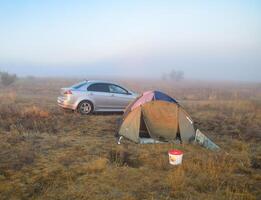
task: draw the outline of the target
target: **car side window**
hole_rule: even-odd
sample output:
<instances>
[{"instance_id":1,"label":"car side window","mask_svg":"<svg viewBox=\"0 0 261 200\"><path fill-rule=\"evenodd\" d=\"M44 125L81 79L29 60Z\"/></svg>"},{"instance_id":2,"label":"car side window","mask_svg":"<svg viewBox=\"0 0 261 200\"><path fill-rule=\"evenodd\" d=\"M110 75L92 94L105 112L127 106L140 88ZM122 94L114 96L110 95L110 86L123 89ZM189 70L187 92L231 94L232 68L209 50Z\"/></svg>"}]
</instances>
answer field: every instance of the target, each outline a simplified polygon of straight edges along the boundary
<instances>
[{"instance_id":1,"label":"car side window","mask_svg":"<svg viewBox=\"0 0 261 200\"><path fill-rule=\"evenodd\" d=\"M113 84L109 85L109 92L114 93L123 94L127 94L128 92L128 91L119 86L115 85L111 85Z\"/></svg>"},{"instance_id":2,"label":"car side window","mask_svg":"<svg viewBox=\"0 0 261 200\"><path fill-rule=\"evenodd\" d=\"M108 84L102 83L95 83L91 85L87 88L88 91L103 92L109 92L109 88Z\"/></svg>"}]
</instances>

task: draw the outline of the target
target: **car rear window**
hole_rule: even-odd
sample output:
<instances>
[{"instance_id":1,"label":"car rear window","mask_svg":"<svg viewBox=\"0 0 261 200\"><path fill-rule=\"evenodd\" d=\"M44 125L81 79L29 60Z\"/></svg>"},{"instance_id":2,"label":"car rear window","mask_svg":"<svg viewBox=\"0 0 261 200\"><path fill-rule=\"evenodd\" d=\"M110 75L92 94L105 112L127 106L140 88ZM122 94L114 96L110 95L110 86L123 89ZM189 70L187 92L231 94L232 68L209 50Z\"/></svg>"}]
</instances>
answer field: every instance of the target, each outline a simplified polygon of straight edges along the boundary
<instances>
[{"instance_id":1,"label":"car rear window","mask_svg":"<svg viewBox=\"0 0 261 200\"><path fill-rule=\"evenodd\" d=\"M84 86L85 84L86 86L86 82L85 81L80 83L79 83L72 86L70 86L74 89L78 89Z\"/></svg>"},{"instance_id":2,"label":"car rear window","mask_svg":"<svg viewBox=\"0 0 261 200\"><path fill-rule=\"evenodd\" d=\"M102 83L97 83L90 85L87 89L88 91L103 92L109 92L109 89L108 84Z\"/></svg>"}]
</instances>

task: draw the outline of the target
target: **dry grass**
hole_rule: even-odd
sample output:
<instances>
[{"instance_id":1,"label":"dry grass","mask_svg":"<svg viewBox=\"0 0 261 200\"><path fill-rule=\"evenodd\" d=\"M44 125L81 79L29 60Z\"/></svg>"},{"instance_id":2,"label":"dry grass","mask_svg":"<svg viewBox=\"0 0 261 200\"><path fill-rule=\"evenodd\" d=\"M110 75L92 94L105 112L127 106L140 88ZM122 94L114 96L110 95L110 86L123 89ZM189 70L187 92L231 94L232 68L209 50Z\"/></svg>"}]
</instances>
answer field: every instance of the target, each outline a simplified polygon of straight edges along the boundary
<instances>
[{"instance_id":1,"label":"dry grass","mask_svg":"<svg viewBox=\"0 0 261 200\"><path fill-rule=\"evenodd\" d=\"M98 114L90 116L81 116L77 114L63 111L56 107L55 99L60 87L69 85L75 80L63 80L25 79L17 82L9 88L0 88L0 199L124 199L128 200L143 199L210 199L249 200L261 198L261 157L260 136L261 130L260 85L223 85L213 84L206 88L201 84L179 83L175 87L170 83L155 83L128 80L124 82L130 87L137 90L152 89L157 88L166 91L171 95L180 97L182 105L186 108L196 122L196 126L206 133L222 147L222 152L211 152L196 145L157 144L153 145L140 145L124 140L122 145L117 145L114 136L118 114ZM172 148L180 149L184 152L183 165L175 167L169 165L167 151Z\"/></svg>"}]
</instances>

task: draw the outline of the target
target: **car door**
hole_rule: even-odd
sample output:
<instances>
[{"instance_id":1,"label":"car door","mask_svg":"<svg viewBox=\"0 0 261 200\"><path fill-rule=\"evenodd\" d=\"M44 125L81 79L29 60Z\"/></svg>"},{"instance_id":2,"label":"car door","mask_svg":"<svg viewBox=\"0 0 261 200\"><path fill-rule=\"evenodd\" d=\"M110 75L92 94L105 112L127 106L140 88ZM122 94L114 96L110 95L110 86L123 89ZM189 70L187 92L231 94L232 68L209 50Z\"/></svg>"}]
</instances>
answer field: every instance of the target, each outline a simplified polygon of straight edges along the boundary
<instances>
[{"instance_id":1,"label":"car door","mask_svg":"<svg viewBox=\"0 0 261 200\"><path fill-rule=\"evenodd\" d=\"M94 105L96 109L111 109L113 106L111 102L111 94L109 91L109 85L105 83L94 83L87 87L88 94L93 101L94 101Z\"/></svg>"},{"instance_id":2,"label":"car door","mask_svg":"<svg viewBox=\"0 0 261 200\"><path fill-rule=\"evenodd\" d=\"M118 85L113 84L109 84L109 90L112 95L111 102L111 103L115 109L125 109L125 108L133 99L132 95L125 89Z\"/></svg>"}]
</instances>

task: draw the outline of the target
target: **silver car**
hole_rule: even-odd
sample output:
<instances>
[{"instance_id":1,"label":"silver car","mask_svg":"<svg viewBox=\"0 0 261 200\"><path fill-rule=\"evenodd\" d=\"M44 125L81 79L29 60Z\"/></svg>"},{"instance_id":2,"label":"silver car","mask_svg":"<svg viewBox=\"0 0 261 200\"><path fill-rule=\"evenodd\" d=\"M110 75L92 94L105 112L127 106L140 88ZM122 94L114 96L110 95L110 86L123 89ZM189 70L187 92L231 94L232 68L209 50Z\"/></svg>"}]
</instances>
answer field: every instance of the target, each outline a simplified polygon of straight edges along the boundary
<instances>
[{"instance_id":1,"label":"silver car","mask_svg":"<svg viewBox=\"0 0 261 200\"><path fill-rule=\"evenodd\" d=\"M135 99L139 95L115 83L108 82L104 81L92 80L84 81L68 88L61 88L61 95L63 96L58 97L57 101L59 106L69 109L78 111L82 114L90 114L93 112L97 112L99 111L104 112L108 111L110 112L123 111L128 104Z\"/></svg>"}]
</instances>

